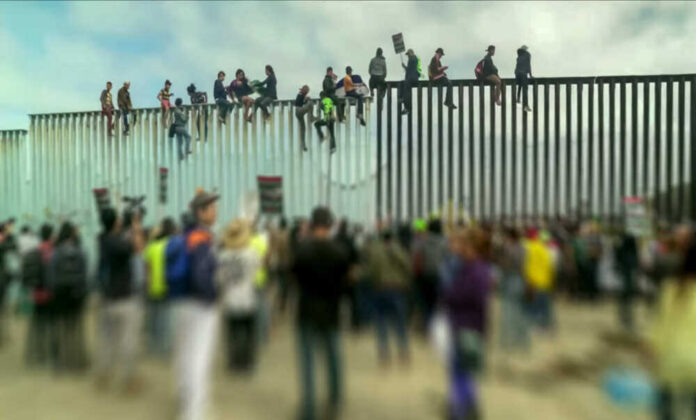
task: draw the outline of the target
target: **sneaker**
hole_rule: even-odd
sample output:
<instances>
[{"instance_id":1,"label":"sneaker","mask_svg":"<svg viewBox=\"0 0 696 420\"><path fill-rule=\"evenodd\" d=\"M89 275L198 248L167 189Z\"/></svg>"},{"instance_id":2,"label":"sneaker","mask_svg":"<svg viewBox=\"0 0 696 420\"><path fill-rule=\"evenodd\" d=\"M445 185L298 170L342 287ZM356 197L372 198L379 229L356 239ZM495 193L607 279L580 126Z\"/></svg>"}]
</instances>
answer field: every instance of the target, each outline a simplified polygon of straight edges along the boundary
<instances>
[{"instance_id":1,"label":"sneaker","mask_svg":"<svg viewBox=\"0 0 696 420\"><path fill-rule=\"evenodd\" d=\"M303 141L302 148L303 152L307 152L308 150L308 148L304 142Z\"/></svg>"},{"instance_id":2,"label":"sneaker","mask_svg":"<svg viewBox=\"0 0 696 420\"><path fill-rule=\"evenodd\" d=\"M527 106L526 106L523 108L525 112L530 112L532 111L531 107Z\"/></svg>"},{"instance_id":3,"label":"sneaker","mask_svg":"<svg viewBox=\"0 0 696 420\"><path fill-rule=\"evenodd\" d=\"M401 112L402 115L406 115L410 113L411 112L407 109L403 109Z\"/></svg>"},{"instance_id":4,"label":"sneaker","mask_svg":"<svg viewBox=\"0 0 696 420\"><path fill-rule=\"evenodd\" d=\"M330 149L330 153L333 154L336 152L336 146L332 146Z\"/></svg>"},{"instance_id":5,"label":"sneaker","mask_svg":"<svg viewBox=\"0 0 696 420\"><path fill-rule=\"evenodd\" d=\"M319 117L314 116L310 116L310 124L312 124L320 119L319 118Z\"/></svg>"},{"instance_id":6,"label":"sneaker","mask_svg":"<svg viewBox=\"0 0 696 420\"><path fill-rule=\"evenodd\" d=\"M325 139L324 135L320 132L318 132L318 137L320 142L323 142Z\"/></svg>"},{"instance_id":7,"label":"sneaker","mask_svg":"<svg viewBox=\"0 0 696 420\"><path fill-rule=\"evenodd\" d=\"M218 117L218 121L223 124L226 124L226 119L219 115Z\"/></svg>"},{"instance_id":8,"label":"sneaker","mask_svg":"<svg viewBox=\"0 0 696 420\"><path fill-rule=\"evenodd\" d=\"M361 125L364 126L366 126L366 123L363 117L362 116L357 119L359 120Z\"/></svg>"},{"instance_id":9,"label":"sneaker","mask_svg":"<svg viewBox=\"0 0 696 420\"><path fill-rule=\"evenodd\" d=\"M457 109L457 108L453 103L449 102L450 103L444 103L444 105L452 109Z\"/></svg>"}]
</instances>

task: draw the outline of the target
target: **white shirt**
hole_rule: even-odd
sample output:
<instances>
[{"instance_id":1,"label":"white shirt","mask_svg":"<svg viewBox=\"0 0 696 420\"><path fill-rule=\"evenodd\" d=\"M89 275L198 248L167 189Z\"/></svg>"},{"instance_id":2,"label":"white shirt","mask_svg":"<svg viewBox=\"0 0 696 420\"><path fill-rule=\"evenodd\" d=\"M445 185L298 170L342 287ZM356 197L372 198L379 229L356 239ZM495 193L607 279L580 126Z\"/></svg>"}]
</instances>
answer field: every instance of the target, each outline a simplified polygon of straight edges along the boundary
<instances>
[{"instance_id":1,"label":"white shirt","mask_svg":"<svg viewBox=\"0 0 696 420\"><path fill-rule=\"evenodd\" d=\"M257 298L255 286L255 277L262 264L261 258L258 254L250 245L244 248L235 250L225 249L221 250L218 255L218 266L216 274L216 282L222 291L223 301L223 306L227 312L236 313L249 313L255 311L257 306Z\"/></svg>"}]
</instances>

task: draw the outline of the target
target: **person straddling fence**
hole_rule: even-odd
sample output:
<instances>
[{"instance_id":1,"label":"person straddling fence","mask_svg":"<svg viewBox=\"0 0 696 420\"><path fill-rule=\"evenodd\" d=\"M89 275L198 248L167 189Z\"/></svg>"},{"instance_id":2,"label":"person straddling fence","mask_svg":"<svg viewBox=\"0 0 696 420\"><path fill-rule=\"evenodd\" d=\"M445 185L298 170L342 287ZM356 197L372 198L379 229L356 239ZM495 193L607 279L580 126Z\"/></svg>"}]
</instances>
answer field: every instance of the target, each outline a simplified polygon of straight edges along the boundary
<instances>
[{"instance_id":1,"label":"person straddling fence","mask_svg":"<svg viewBox=\"0 0 696 420\"><path fill-rule=\"evenodd\" d=\"M170 90L172 84L169 80L165 80L164 88L158 93L157 99L160 101L162 116L162 125L165 130L169 123L171 104L170 99L173 94Z\"/></svg>"},{"instance_id":2,"label":"person straddling fence","mask_svg":"<svg viewBox=\"0 0 696 420\"><path fill-rule=\"evenodd\" d=\"M277 81L272 66L266 64L265 69L266 79L259 86L266 86L260 98L255 101L254 112L259 108L262 109L264 121L267 121L270 116L268 107L271 105L274 100L277 100L277 88L276 90Z\"/></svg>"},{"instance_id":3,"label":"person straddling fence","mask_svg":"<svg viewBox=\"0 0 696 420\"><path fill-rule=\"evenodd\" d=\"M325 137L321 129L322 126L327 126L330 138L330 152L334 153L336 149L336 144L334 132L334 115L333 117L334 104L331 98L327 96L325 92L322 91L320 95L321 101L321 106L324 113L324 118L314 122L320 141L324 141Z\"/></svg>"},{"instance_id":4,"label":"person straddling fence","mask_svg":"<svg viewBox=\"0 0 696 420\"><path fill-rule=\"evenodd\" d=\"M328 67L326 71L325 77L322 83L322 92L324 92L327 97L331 99L333 104L337 107L336 111L339 123L343 122L344 118L344 114L343 110L344 106L339 100L336 95L336 89L337 75L333 71L332 67Z\"/></svg>"},{"instance_id":5,"label":"person straddling fence","mask_svg":"<svg viewBox=\"0 0 696 420\"><path fill-rule=\"evenodd\" d=\"M315 117L312 114L313 105L309 101L309 92L310 88L305 84L300 90L295 101L295 115L299 122L300 138L303 151L307 151L308 149L306 143L306 127L305 116L309 114L310 125L315 121Z\"/></svg>"},{"instance_id":6,"label":"person straddling fence","mask_svg":"<svg viewBox=\"0 0 696 420\"><path fill-rule=\"evenodd\" d=\"M370 92L377 90L378 103L381 110L382 102L386 94L387 85L386 83L387 71L386 60L383 54L382 48L378 48L375 57L371 59L369 66L369 72L370 76L369 83Z\"/></svg>"},{"instance_id":7,"label":"person straddling fence","mask_svg":"<svg viewBox=\"0 0 696 420\"><path fill-rule=\"evenodd\" d=\"M428 70L430 79L434 84L436 86L444 86L447 88L445 100L443 104L453 109L457 109L453 102L453 87L451 82L447 77L446 71L449 67L441 65L441 58L445 55L442 48L437 48L435 54L431 60Z\"/></svg>"},{"instance_id":8,"label":"person straddling fence","mask_svg":"<svg viewBox=\"0 0 696 420\"><path fill-rule=\"evenodd\" d=\"M196 141L200 141L201 137L201 117L204 122L204 138L207 142L208 122L207 120L208 116L208 108L200 105L206 105L208 100L206 92L197 91L196 87L193 83L186 88L190 98L191 104L194 105L193 111L195 116L196 124Z\"/></svg>"},{"instance_id":9,"label":"person straddling fence","mask_svg":"<svg viewBox=\"0 0 696 420\"><path fill-rule=\"evenodd\" d=\"M233 108L234 104L228 100L227 92L224 86L225 72L223 71L219 71L217 79L214 84L214 96L215 102L218 107L218 119L221 123L225 124L227 115Z\"/></svg>"},{"instance_id":10,"label":"person straddling fence","mask_svg":"<svg viewBox=\"0 0 696 420\"><path fill-rule=\"evenodd\" d=\"M117 96L117 100L119 109L121 113L123 124L123 135L129 135L130 128L128 120L128 116L133 109L129 91L130 84L127 80L119 90Z\"/></svg>"},{"instance_id":11,"label":"person straddling fence","mask_svg":"<svg viewBox=\"0 0 696 420\"><path fill-rule=\"evenodd\" d=\"M244 119L251 123L252 119L251 109L254 103L254 99L249 96L253 93L253 89L249 86L249 82L245 75L244 71L242 69L238 69L235 74L235 80L228 86L228 93L233 99L235 101L244 105Z\"/></svg>"},{"instance_id":12,"label":"person straddling fence","mask_svg":"<svg viewBox=\"0 0 696 420\"><path fill-rule=\"evenodd\" d=\"M400 97L402 105L403 105L402 114L406 114L410 112L412 108L412 89L417 83L421 75L420 64L420 59L417 57L412 49L408 49L406 53L408 60L406 65L401 64L405 71L405 77L400 87Z\"/></svg>"},{"instance_id":13,"label":"person straddling fence","mask_svg":"<svg viewBox=\"0 0 696 420\"><path fill-rule=\"evenodd\" d=\"M355 98L357 101L357 118L360 122L365 127L366 123L363 117L363 108L364 106L363 95L357 92L354 85L352 71L352 69L349 65L346 69L346 75L343 80L345 93L346 98Z\"/></svg>"},{"instance_id":14,"label":"person straddling fence","mask_svg":"<svg viewBox=\"0 0 696 420\"><path fill-rule=\"evenodd\" d=\"M522 99L523 109L527 112L531 111L528 101L528 87L529 79L532 78L531 56L526 45L522 45L517 51L517 58L515 72L515 76L517 87L516 99L518 104L520 103L520 99Z\"/></svg>"},{"instance_id":15,"label":"person straddling fence","mask_svg":"<svg viewBox=\"0 0 696 420\"><path fill-rule=\"evenodd\" d=\"M501 103L502 81L499 76L497 67L493 63L492 57L495 53L496 49L494 45L490 45L486 50L487 54L483 59L483 67L482 72L483 78L487 81L491 82L495 87L494 96L496 104L500 107Z\"/></svg>"},{"instance_id":16,"label":"person straddling fence","mask_svg":"<svg viewBox=\"0 0 696 420\"><path fill-rule=\"evenodd\" d=\"M105 115L107 117L108 129L107 127L108 136L113 136L113 127L114 129L113 118L114 107L113 105L111 92L112 84L109 80L106 84L106 88L102 92L100 98L102 110L102 115Z\"/></svg>"},{"instance_id":17,"label":"person straddling fence","mask_svg":"<svg viewBox=\"0 0 696 420\"><path fill-rule=\"evenodd\" d=\"M188 120L189 115L187 111L183 109L183 101L181 98L177 98L175 102L174 117L174 133L177 139L177 146L179 159L183 160L187 154L191 153L190 146L191 137L187 130Z\"/></svg>"}]
</instances>

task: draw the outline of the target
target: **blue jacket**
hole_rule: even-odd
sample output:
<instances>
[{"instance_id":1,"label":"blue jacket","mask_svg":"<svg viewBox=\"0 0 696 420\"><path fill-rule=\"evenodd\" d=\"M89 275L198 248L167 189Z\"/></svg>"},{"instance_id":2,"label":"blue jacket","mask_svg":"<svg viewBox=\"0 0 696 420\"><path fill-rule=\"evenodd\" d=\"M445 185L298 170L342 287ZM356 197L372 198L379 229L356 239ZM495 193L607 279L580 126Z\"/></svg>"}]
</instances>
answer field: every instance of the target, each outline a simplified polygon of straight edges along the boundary
<instances>
[{"instance_id":1,"label":"blue jacket","mask_svg":"<svg viewBox=\"0 0 696 420\"><path fill-rule=\"evenodd\" d=\"M223 82L218 79L217 79L214 84L214 96L215 100L221 99L225 99L227 95L227 93L223 84Z\"/></svg>"}]
</instances>

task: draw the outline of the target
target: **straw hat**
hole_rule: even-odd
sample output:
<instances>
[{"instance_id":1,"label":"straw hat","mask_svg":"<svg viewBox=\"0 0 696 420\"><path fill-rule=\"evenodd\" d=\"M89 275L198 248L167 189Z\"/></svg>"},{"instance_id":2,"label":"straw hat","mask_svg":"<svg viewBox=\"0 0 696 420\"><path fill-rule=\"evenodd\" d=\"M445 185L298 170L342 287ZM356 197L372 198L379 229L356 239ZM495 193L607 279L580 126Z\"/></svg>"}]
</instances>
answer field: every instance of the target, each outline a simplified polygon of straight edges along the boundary
<instances>
[{"instance_id":1,"label":"straw hat","mask_svg":"<svg viewBox=\"0 0 696 420\"><path fill-rule=\"evenodd\" d=\"M225 229L223 235L223 244L225 248L232 249L241 249L249 243L251 236L251 227L249 223L240 219L235 219Z\"/></svg>"}]
</instances>

